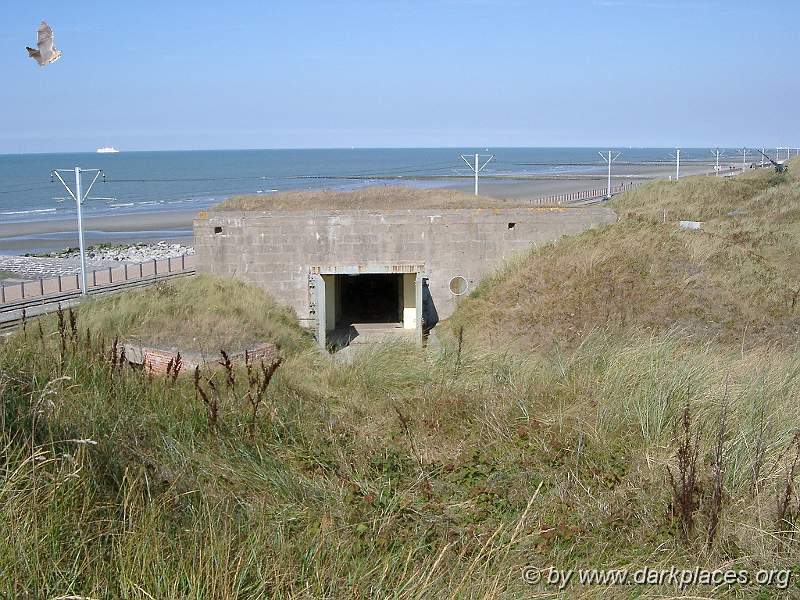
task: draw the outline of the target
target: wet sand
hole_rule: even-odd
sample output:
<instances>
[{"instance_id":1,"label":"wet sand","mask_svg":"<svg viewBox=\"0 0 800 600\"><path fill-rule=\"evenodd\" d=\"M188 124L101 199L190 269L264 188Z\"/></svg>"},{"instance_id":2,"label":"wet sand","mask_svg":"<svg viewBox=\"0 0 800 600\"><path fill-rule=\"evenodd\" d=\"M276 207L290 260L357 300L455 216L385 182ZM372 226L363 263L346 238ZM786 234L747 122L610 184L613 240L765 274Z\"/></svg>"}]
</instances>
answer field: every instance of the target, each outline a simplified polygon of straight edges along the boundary
<instances>
[{"instance_id":1,"label":"wet sand","mask_svg":"<svg viewBox=\"0 0 800 600\"><path fill-rule=\"evenodd\" d=\"M92 217L84 219L84 233L86 246L102 243L128 244L128 243L164 241L192 245L192 221L197 211L175 211ZM48 219L26 222L0 223L0 254L19 254L29 252L41 253L78 246L77 223L76 219Z\"/></svg>"}]
</instances>

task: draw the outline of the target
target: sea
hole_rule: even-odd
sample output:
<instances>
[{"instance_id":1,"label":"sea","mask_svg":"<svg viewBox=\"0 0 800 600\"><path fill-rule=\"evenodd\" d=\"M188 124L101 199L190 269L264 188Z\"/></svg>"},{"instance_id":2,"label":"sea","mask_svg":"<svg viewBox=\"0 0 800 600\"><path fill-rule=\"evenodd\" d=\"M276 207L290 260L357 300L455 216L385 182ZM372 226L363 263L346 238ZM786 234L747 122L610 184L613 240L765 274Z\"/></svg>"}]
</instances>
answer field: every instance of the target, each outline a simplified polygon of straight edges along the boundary
<instances>
[{"instance_id":1,"label":"sea","mask_svg":"<svg viewBox=\"0 0 800 600\"><path fill-rule=\"evenodd\" d=\"M463 153L472 164L476 153L480 155L480 164L493 156L480 173L487 175L558 175L602 173L607 169L598 153L608 151L602 148L419 148L415 149L316 149L173 151L142 151L105 154L96 153L0 155L0 224L62 218L75 215L75 202L52 172L58 169L65 182L74 190L74 167L102 170L83 205L85 216L121 215L147 212L203 209L236 194L268 194L291 190L328 189L343 190L384 183L426 187L447 186L472 175L471 167L461 157ZM674 148L622 148L618 161L622 164L652 164L673 162ZM711 161L709 149L681 150L681 161ZM83 173L83 190L87 189L95 174Z\"/></svg>"}]
</instances>

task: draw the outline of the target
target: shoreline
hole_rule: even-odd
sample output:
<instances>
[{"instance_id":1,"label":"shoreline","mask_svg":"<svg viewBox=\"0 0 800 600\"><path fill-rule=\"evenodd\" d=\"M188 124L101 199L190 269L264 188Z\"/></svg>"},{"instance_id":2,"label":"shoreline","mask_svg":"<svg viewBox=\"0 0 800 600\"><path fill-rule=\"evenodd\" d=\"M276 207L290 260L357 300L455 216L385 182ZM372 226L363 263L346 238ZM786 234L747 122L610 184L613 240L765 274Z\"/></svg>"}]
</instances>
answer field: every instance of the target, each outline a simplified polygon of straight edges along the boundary
<instances>
[{"instance_id":1,"label":"shoreline","mask_svg":"<svg viewBox=\"0 0 800 600\"><path fill-rule=\"evenodd\" d=\"M103 243L124 244L167 242L193 245L192 221L199 211L195 209L184 209L91 216L84 219L84 234L86 246ZM18 255L26 253L42 253L58 251L78 245L76 217L68 218L50 218L0 223L0 255ZM556 177L528 176L500 178L488 176L479 180L480 195L509 200L524 200L605 187L608 176L594 173L574 173ZM666 179L674 173L674 166L627 166L622 164L612 172L612 184L645 180ZM417 187L442 187L471 193L474 188L473 180L469 178L456 181L432 180L423 178L411 179L390 180L389 185L413 185ZM688 163L681 175L690 176L708 173L708 166Z\"/></svg>"},{"instance_id":2,"label":"shoreline","mask_svg":"<svg viewBox=\"0 0 800 600\"><path fill-rule=\"evenodd\" d=\"M188 244L193 244L192 222L198 211L191 210L99 216L84 219L84 236L86 246L104 243L127 244L165 242ZM76 217L63 219L48 219L0 224L0 254L44 253L78 246L77 222Z\"/></svg>"}]
</instances>

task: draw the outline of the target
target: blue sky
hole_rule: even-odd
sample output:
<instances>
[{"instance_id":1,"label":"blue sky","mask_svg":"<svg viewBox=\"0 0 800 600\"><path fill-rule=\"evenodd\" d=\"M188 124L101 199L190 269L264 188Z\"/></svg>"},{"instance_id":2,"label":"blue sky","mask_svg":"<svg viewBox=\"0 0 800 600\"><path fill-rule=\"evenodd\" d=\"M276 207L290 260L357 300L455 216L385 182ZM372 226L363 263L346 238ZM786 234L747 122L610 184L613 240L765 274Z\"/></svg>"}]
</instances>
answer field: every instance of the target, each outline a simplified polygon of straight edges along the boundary
<instances>
[{"instance_id":1,"label":"blue sky","mask_svg":"<svg viewBox=\"0 0 800 600\"><path fill-rule=\"evenodd\" d=\"M0 153L92 150L106 144L127 150L162 149L323 147L677 146L800 145L800 124L794 104L800 94L794 29L800 21L800 3L745 0L603 0L537 1L511 0L229 1L179 0L110 2L89 0L3 1L0 11ZM42 70L27 56L24 47L33 43L40 19L50 22L64 58Z\"/></svg>"}]
</instances>

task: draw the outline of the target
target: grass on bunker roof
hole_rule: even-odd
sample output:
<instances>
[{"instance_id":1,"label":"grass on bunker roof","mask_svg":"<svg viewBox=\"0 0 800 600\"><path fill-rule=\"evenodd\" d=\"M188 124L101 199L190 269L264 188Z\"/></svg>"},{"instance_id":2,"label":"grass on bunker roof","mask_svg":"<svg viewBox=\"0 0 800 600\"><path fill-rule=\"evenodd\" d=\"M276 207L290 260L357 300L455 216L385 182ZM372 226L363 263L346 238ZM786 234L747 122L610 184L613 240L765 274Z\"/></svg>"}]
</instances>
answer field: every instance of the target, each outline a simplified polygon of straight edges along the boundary
<instances>
[{"instance_id":1,"label":"grass on bunker roof","mask_svg":"<svg viewBox=\"0 0 800 600\"><path fill-rule=\"evenodd\" d=\"M235 196L226 200L212 209L218 211L278 211L333 210L356 210L425 209L429 208L446 209L513 208L517 207L530 208L530 204L525 202L497 199L485 196L476 196L458 191L446 189L421 189L398 186L372 186L349 191L318 190L314 191L286 192L261 196Z\"/></svg>"}]
</instances>

